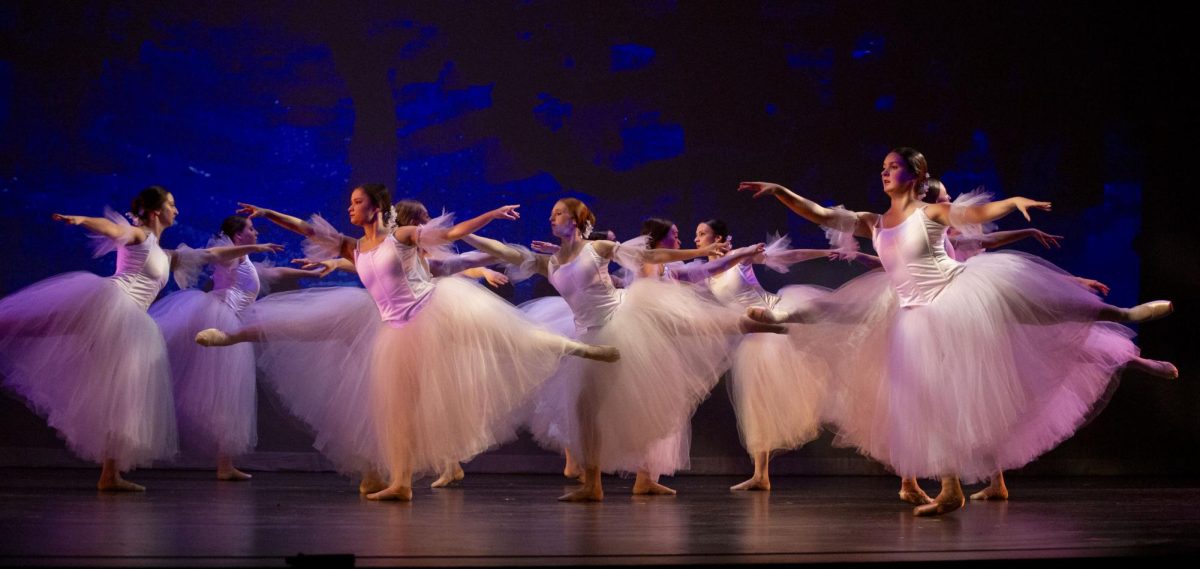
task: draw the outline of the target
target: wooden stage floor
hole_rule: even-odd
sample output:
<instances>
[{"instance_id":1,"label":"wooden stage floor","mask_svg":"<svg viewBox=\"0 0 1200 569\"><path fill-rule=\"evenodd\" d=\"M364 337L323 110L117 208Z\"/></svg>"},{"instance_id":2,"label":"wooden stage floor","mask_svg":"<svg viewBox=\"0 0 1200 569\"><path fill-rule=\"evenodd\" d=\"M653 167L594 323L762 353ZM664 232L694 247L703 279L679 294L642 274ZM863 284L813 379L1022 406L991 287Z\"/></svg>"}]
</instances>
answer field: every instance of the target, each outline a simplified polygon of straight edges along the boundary
<instances>
[{"instance_id":1,"label":"wooden stage floor","mask_svg":"<svg viewBox=\"0 0 1200 569\"><path fill-rule=\"evenodd\" d=\"M289 556L352 555L317 559L366 566L624 565L854 563L1054 558L1067 563L1110 557L1190 558L1200 552L1200 480L1163 478L1010 478L1011 502L970 504L963 510L940 519L917 518L896 498L897 480L884 477L776 477L771 493L731 493L727 488L740 479L720 476L684 476L663 480L681 492L677 497L631 497L629 480L609 478L605 503L559 504L554 498L572 485L556 475L470 475L456 487L437 491L419 485L413 504L372 502L359 498L355 482L331 473L262 472L246 483L216 482L208 471L138 471L129 477L150 487L145 494L108 495L93 491L97 470L2 469L0 487L0 565L107 566L286 566Z\"/></svg>"}]
</instances>

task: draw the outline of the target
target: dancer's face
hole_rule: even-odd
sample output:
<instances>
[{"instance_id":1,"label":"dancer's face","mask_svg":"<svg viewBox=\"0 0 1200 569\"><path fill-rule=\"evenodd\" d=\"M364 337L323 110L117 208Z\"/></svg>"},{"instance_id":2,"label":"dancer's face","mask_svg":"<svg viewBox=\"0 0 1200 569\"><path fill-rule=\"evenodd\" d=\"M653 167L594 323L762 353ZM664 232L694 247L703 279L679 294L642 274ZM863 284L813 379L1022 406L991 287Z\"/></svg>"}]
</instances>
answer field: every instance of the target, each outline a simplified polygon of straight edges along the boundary
<instances>
[{"instance_id":1,"label":"dancer's face","mask_svg":"<svg viewBox=\"0 0 1200 569\"><path fill-rule=\"evenodd\" d=\"M576 224L574 219L567 207L561 202L556 202L552 209L549 220L552 232L556 237L564 238L572 235L576 230Z\"/></svg>"},{"instance_id":2,"label":"dancer's face","mask_svg":"<svg viewBox=\"0 0 1200 569\"><path fill-rule=\"evenodd\" d=\"M705 223L700 223L697 227L694 242L697 248L701 248L712 244L721 240L715 233L710 226Z\"/></svg>"},{"instance_id":3,"label":"dancer's face","mask_svg":"<svg viewBox=\"0 0 1200 569\"><path fill-rule=\"evenodd\" d=\"M890 195L896 195L910 190L915 179L915 174L909 171L904 158L895 152L889 154L884 158L881 176L883 190Z\"/></svg>"},{"instance_id":4,"label":"dancer's face","mask_svg":"<svg viewBox=\"0 0 1200 569\"><path fill-rule=\"evenodd\" d=\"M258 233L251 220L247 219L242 230L234 234L232 241L236 245L247 245L256 244L257 242Z\"/></svg>"},{"instance_id":5,"label":"dancer's face","mask_svg":"<svg viewBox=\"0 0 1200 569\"><path fill-rule=\"evenodd\" d=\"M156 213L164 228L173 226L179 212L176 206L174 198L172 194L168 193L162 207Z\"/></svg>"},{"instance_id":6,"label":"dancer's face","mask_svg":"<svg viewBox=\"0 0 1200 569\"><path fill-rule=\"evenodd\" d=\"M951 203L951 200L946 189L943 186L940 190L935 203L940 204L944 204Z\"/></svg>"},{"instance_id":7,"label":"dancer's face","mask_svg":"<svg viewBox=\"0 0 1200 569\"><path fill-rule=\"evenodd\" d=\"M379 212L379 208L374 205L367 193L359 188L357 188L352 191L348 212L351 224L358 226L363 226L368 225L374 222Z\"/></svg>"},{"instance_id":8,"label":"dancer's face","mask_svg":"<svg viewBox=\"0 0 1200 569\"><path fill-rule=\"evenodd\" d=\"M666 236L663 237L658 243L657 248L670 249L680 249L679 231L676 225L672 225Z\"/></svg>"}]
</instances>

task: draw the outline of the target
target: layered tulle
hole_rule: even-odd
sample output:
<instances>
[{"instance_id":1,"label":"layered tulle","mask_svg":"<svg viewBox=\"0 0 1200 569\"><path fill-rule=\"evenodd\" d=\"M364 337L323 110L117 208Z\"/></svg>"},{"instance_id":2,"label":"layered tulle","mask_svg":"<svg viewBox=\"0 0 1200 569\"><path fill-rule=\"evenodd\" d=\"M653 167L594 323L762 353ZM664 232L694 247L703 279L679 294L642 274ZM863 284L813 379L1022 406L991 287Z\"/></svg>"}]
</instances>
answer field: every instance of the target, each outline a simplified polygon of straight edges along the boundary
<instances>
[{"instance_id":1,"label":"layered tulle","mask_svg":"<svg viewBox=\"0 0 1200 569\"><path fill-rule=\"evenodd\" d=\"M378 310L366 290L352 287L308 288L271 295L256 301L245 316L248 326L260 334L258 363L264 378L290 413L308 426L315 435L314 446L342 473L358 475L382 466L371 412L371 396L368 372L371 352L381 326Z\"/></svg>"},{"instance_id":2,"label":"layered tulle","mask_svg":"<svg viewBox=\"0 0 1200 569\"><path fill-rule=\"evenodd\" d=\"M587 330L580 335L581 342L618 346L622 358L614 364L577 360L565 361L560 372L566 383L566 417L569 447L586 461L608 472L634 472L645 469L654 474L668 474L687 466L686 443L690 419L699 403L705 399L730 361L733 343L740 333L737 328L738 312L707 301L685 284L638 279L625 291L623 300L607 324ZM685 437L674 442L661 442L675 436Z\"/></svg>"},{"instance_id":3,"label":"layered tulle","mask_svg":"<svg viewBox=\"0 0 1200 569\"><path fill-rule=\"evenodd\" d=\"M544 448L558 452L566 451L570 445L569 426L569 414L572 410L568 400L570 396L570 383L567 378L568 369L560 363L552 375L537 388L521 413L520 423L530 432L536 442ZM528 319L546 328L552 332L569 338L578 339L580 333L576 328L572 311L564 299L558 296L548 296L525 302L518 307Z\"/></svg>"},{"instance_id":4,"label":"layered tulle","mask_svg":"<svg viewBox=\"0 0 1200 569\"><path fill-rule=\"evenodd\" d=\"M167 352L159 328L140 305L110 280L90 273L74 272L47 279L15 293L0 301L0 370L5 386L20 396L54 428L78 457L97 462L112 458L121 470L150 464L154 460L170 457L176 450L177 442Z\"/></svg>"},{"instance_id":5,"label":"layered tulle","mask_svg":"<svg viewBox=\"0 0 1200 569\"><path fill-rule=\"evenodd\" d=\"M217 293L206 293L192 288L174 293L151 306L150 313L161 329L169 354L180 433L185 449L231 456L251 451L256 443L256 373L254 347L250 343L223 347L203 347L194 342L197 332L209 328L233 330L241 327L243 323L237 312Z\"/></svg>"},{"instance_id":6,"label":"layered tulle","mask_svg":"<svg viewBox=\"0 0 1200 569\"><path fill-rule=\"evenodd\" d=\"M754 453L796 448L814 439L819 435L830 375L824 352L824 340L812 327L790 326L787 335L758 333L745 336L735 350L729 384L729 392L736 414L742 443L749 452ZM813 286L789 286L780 291L778 303L772 309L790 311L808 306L828 293L826 289Z\"/></svg>"},{"instance_id":7,"label":"layered tulle","mask_svg":"<svg viewBox=\"0 0 1200 569\"><path fill-rule=\"evenodd\" d=\"M868 273L837 290L819 312L822 318L844 323L816 323L815 329L828 329L839 364L835 402L830 408L840 443L854 446L905 476L930 477L956 473L967 482L983 479L997 471L1021 467L1070 436L1106 403L1120 368L1138 353L1128 328L1095 320L1104 304L1065 273L1043 260L1022 253L983 253L967 261L961 273L928 305L901 309L881 272ZM840 338L831 332L842 325Z\"/></svg>"},{"instance_id":8,"label":"layered tulle","mask_svg":"<svg viewBox=\"0 0 1200 569\"><path fill-rule=\"evenodd\" d=\"M526 404L533 392L549 377L568 348L564 339L526 319L518 309L471 280L450 277L439 279L427 303L414 318L402 324L381 328L371 358L373 412L378 421L378 434L391 466L405 465L415 474L438 471L450 462L467 460L514 437L514 417Z\"/></svg>"}]
</instances>

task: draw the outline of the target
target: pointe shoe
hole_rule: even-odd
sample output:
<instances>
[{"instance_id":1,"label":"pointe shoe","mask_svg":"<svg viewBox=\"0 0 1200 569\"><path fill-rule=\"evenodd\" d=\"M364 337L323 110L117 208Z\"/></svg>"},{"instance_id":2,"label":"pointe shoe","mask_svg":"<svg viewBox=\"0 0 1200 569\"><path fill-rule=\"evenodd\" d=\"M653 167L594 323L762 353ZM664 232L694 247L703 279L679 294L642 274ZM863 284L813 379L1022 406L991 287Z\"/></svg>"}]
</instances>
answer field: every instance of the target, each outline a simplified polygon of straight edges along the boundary
<instances>
[{"instance_id":1,"label":"pointe shoe","mask_svg":"<svg viewBox=\"0 0 1200 569\"><path fill-rule=\"evenodd\" d=\"M905 489L900 491L899 492L899 496L902 501L917 506L927 505L933 503L933 499L928 496L923 490L911 490Z\"/></svg>"},{"instance_id":2,"label":"pointe shoe","mask_svg":"<svg viewBox=\"0 0 1200 569\"><path fill-rule=\"evenodd\" d=\"M208 347L226 346L232 344L230 336L222 331L214 328L210 328L201 331L196 334L195 339L196 343Z\"/></svg>"},{"instance_id":3,"label":"pointe shoe","mask_svg":"<svg viewBox=\"0 0 1200 569\"><path fill-rule=\"evenodd\" d=\"M1127 322L1134 323L1141 323L1159 319L1165 317L1173 312L1173 302L1165 300L1157 300L1138 305L1127 310Z\"/></svg>"}]
</instances>

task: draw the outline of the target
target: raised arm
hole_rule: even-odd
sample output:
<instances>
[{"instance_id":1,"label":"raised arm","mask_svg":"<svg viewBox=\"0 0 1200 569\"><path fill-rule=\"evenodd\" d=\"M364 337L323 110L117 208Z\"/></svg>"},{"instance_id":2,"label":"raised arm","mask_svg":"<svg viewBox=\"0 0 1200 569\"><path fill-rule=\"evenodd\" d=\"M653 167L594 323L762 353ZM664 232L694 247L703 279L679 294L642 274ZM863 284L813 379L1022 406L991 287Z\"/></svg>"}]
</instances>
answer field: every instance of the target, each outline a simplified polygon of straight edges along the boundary
<instances>
[{"instance_id":1,"label":"raised arm","mask_svg":"<svg viewBox=\"0 0 1200 569\"><path fill-rule=\"evenodd\" d=\"M1051 211L1051 203L1038 201L1022 197L1014 197L1003 200L970 206L954 206L950 204L935 204L927 206L926 213L929 218L944 225L978 225L990 222L1000 218L1014 211L1020 211L1027 221L1030 221L1029 209L1037 209L1045 211Z\"/></svg>"},{"instance_id":2,"label":"raised arm","mask_svg":"<svg viewBox=\"0 0 1200 569\"><path fill-rule=\"evenodd\" d=\"M778 184L766 182L741 182L737 191L752 192L755 199L767 196L773 196L796 214L819 225L853 233L861 237L871 237L869 220L864 221L864 214L826 207L809 200Z\"/></svg>"},{"instance_id":3,"label":"raised arm","mask_svg":"<svg viewBox=\"0 0 1200 569\"><path fill-rule=\"evenodd\" d=\"M263 271L287 271L279 273L283 278L303 278L312 277L323 278L335 270L340 270L350 273L357 273L354 263L346 258L338 258L319 261L305 258L291 260L293 264L300 265L301 269L296 269L277 267L267 269ZM290 271L297 271L302 274L298 275Z\"/></svg>"},{"instance_id":4,"label":"raised arm","mask_svg":"<svg viewBox=\"0 0 1200 569\"><path fill-rule=\"evenodd\" d=\"M760 243L754 245L738 248L719 258L701 263L691 263L673 272L679 280L689 282L697 282L718 274L742 262L750 260L764 252L765 244Z\"/></svg>"},{"instance_id":5,"label":"raised arm","mask_svg":"<svg viewBox=\"0 0 1200 569\"><path fill-rule=\"evenodd\" d=\"M55 213L51 215L51 220L82 227L90 232L113 239L119 239L132 229L130 244L140 243L146 239L146 234L143 229L136 227L132 228L115 223L107 218L69 215Z\"/></svg>"},{"instance_id":6,"label":"raised arm","mask_svg":"<svg viewBox=\"0 0 1200 569\"><path fill-rule=\"evenodd\" d=\"M521 250L496 240L475 235L465 235L461 239L469 245L507 264L518 266L523 266L529 263L533 263L529 268L535 272L544 276L548 276L548 264L549 256Z\"/></svg>"},{"instance_id":7,"label":"raised arm","mask_svg":"<svg viewBox=\"0 0 1200 569\"><path fill-rule=\"evenodd\" d=\"M235 213L252 218L261 218L266 219L284 228L304 236L312 236L315 232L313 226L304 220L273 210L239 202L239 208Z\"/></svg>"},{"instance_id":8,"label":"raised arm","mask_svg":"<svg viewBox=\"0 0 1200 569\"><path fill-rule=\"evenodd\" d=\"M283 251L284 247L280 245L267 243L269 244L257 244L234 246L225 246L213 247L203 250L208 256L208 262L224 262L232 260L248 254L261 253L270 253Z\"/></svg>"}]
</instances>

